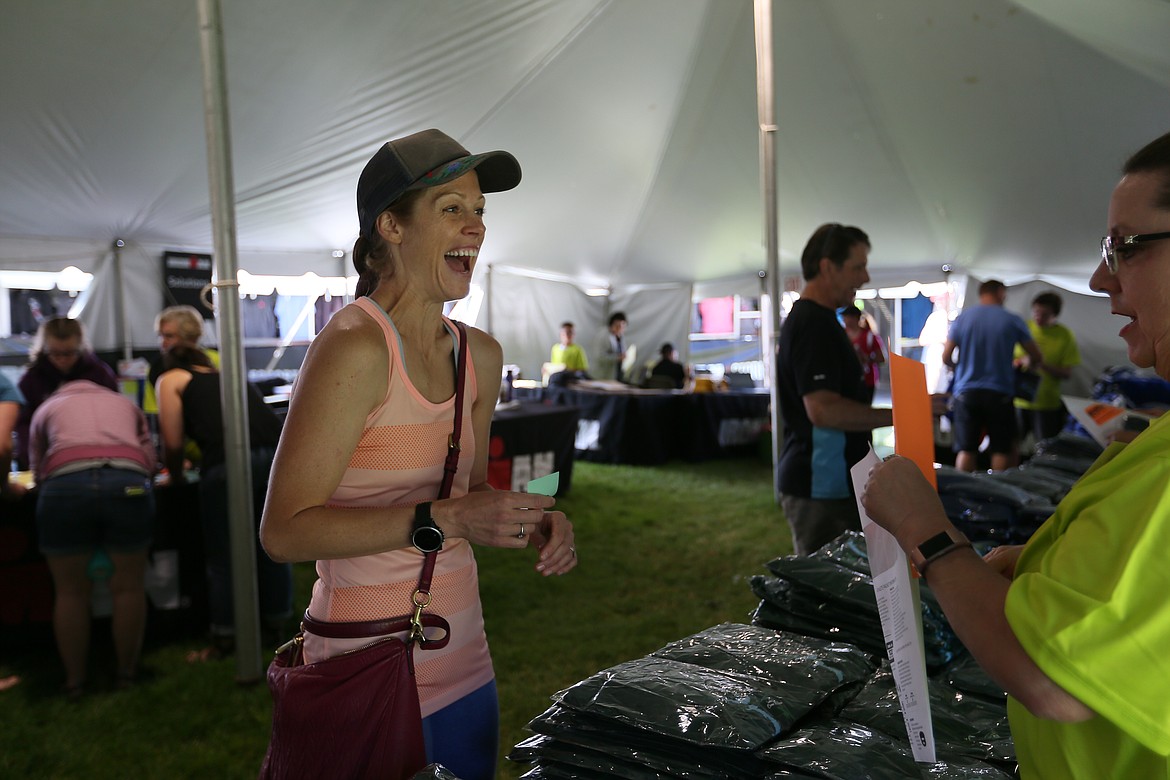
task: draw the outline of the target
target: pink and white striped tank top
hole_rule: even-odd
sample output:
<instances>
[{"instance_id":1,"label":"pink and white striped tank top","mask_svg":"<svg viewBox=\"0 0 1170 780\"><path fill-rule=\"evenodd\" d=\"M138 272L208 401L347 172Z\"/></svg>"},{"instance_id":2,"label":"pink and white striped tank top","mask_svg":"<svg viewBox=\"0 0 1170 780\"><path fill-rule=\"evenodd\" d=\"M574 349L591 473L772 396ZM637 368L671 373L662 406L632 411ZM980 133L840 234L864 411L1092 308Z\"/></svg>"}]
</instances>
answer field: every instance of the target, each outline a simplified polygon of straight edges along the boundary
<instances>
[{"instance_id":1,"label":"pink and white striped tank top","mask_svg":"<svg viewBox=\"0 0 1170 780\"><path fill-rule=\"evenodd\" d=\"M364 431L338 487L328 503L334 507L406 507L438 497L449 435L454 422L454 397L435 405L422 396L407 377L400 338L389 316L367 297L352 303L376 321L383 330L390 356L387 394L381 405L369 414ZM483 626L476 564L471 546L466 540L448 538L437 558L429 610L449 620L452 640L440 650L415 650L416 675L423 718L493 680L494 674ZM411 611L411 596L418 583L423 557L414 547L355 558L317 561L317 575L308 612L318 619L330 621L369 620L400 616ZM474 366L468 353L459 467L451 491L452 498L467 494L476 444L470 411L477 394ZM305 658L311 662L366 645L372 639L340 640L305 634ZM447 318L443 319L455 342L457 331Z\"/></svg>"}]
</instances>

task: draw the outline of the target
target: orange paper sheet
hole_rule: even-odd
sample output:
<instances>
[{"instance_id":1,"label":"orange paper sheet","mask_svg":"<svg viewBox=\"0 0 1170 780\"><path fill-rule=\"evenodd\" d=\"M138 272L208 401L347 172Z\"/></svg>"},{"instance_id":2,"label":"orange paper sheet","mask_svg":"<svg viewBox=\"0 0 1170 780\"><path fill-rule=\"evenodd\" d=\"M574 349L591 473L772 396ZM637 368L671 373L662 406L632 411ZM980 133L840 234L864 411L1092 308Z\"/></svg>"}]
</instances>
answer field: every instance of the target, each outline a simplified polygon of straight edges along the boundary
<instances>
[{"instance_id":1,"label":"orange paper sheet","mask_svg":"<svg viewBox=\"0 0 1170 780\"><path fill-rule=\"evenodd\" d=\"M898 455L909 458L917 464L931 485L937 488L934 466L934 439L930 397L926 390L925 369L923 363L891 353L889 357L892 392L892 404L895 435L895 450Z\"/></svg>"}]
</instances>

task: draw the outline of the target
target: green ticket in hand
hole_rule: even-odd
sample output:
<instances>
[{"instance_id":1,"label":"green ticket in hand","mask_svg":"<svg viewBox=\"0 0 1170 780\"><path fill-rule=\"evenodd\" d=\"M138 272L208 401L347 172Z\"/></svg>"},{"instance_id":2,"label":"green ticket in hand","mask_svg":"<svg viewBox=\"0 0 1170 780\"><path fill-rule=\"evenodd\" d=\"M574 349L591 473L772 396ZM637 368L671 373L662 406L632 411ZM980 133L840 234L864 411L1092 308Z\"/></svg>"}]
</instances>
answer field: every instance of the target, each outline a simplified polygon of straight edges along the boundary
<instances>
[{"instance_id":1,"label":"green ticket in hand","mask_svg":"<svg viewBox=\"0 0 1170 780\"><path fill-rule=\"evenodd\" d=\"M554 472L548 475L532 480L527 484L526 491L531 494L537 494L549 496L554 496L559 488L559 472Z\"/></svg>"}]
</instances>

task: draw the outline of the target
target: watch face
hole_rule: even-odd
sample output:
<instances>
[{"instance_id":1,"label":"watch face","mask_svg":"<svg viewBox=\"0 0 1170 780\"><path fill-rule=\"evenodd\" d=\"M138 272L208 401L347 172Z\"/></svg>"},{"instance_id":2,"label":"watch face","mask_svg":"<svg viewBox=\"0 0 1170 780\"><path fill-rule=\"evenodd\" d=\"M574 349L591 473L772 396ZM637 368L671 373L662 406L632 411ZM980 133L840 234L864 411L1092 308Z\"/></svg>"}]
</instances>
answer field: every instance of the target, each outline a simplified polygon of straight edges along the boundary
<instances>
[{"instance_id":1,"label":"watch face","mask_svg":"<svg viewBox=\"0 0 1170 780\"><path fill-rule=\"evenodd\" d=\"M927 540L918 546L918 550L924 558L929 559L934 555L956 544L947 532L941 532Z\"/></svg>"},{"instance_id":2,"label":"watch face","mask_svg":"<svg viewBox=\"0 0 1170 780\"><path fill-rule=\"evenodd\" d=\"M425 553L436 552L442 548L444 538L442 533L437 527L431 526L422 526L413 530L412 539L413 543L416 548Z\"/></svg>"}]
</instances>

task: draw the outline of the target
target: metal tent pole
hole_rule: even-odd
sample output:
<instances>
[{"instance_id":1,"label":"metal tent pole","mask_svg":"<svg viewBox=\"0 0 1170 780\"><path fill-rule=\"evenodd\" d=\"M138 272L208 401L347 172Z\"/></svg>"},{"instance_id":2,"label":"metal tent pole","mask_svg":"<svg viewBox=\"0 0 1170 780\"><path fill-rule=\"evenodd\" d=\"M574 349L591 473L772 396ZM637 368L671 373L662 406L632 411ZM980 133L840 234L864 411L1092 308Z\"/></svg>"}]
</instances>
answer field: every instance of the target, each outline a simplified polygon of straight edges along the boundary
<instances>
[{"instance_id":1,"label":"metal tent pole","mask_svg":"<svg viewBox=\"0 0 1170 780\"><path fill-rule=\"evenodd\" d=\"M758 117L760 133L760 151L765 224L766 272L762 283L767 291L768 304L765 323L765 381L770 389L774 501L779 505L780 495L776 475L779 462L783 423L780 410L775 366L780 328L780 275L778 241L779 226L776 183L775 138L777 130L774 107L772 35L772 0L754 0Z\"/></svg>"},{"instance_id":2,"label":"metal tent pole","mask_svg":"<svg viewBox=\"0 0 1170 780\"><path fill-rule=\"evenodd\" d=\"M124 361L129 362L132 358L132 348L128 316L125 303L125 291L123 279L122 249L126 245L122 239L116 239L112 245L114 273L114 283L116 287L114 298L118 337L122 347L122 356Z\"/></svg>"},{"instance_id":3,"label":"metal tent pole","mask_svg":"<svg viewBox=\"0 0 1170 780\"><path fill-rule=\"evenodd\" d=\"M236 236L226 77L221 14L219 0L197 0L203 70L203 95L213 227L221 359L221 396L224 424L234 616L236 631L236 679L243 684L261 679L259 620L255 555L256 535L252 509L252 482L237 270Z\"/></svg>"}]
</instances>

